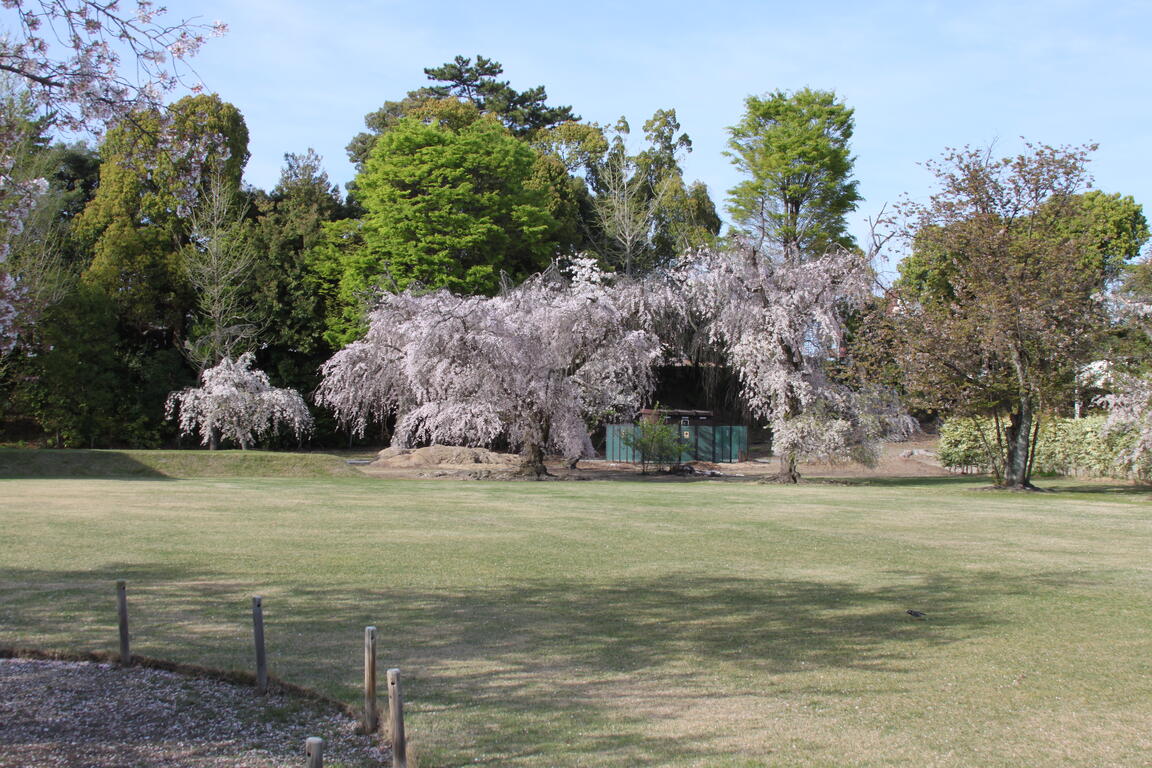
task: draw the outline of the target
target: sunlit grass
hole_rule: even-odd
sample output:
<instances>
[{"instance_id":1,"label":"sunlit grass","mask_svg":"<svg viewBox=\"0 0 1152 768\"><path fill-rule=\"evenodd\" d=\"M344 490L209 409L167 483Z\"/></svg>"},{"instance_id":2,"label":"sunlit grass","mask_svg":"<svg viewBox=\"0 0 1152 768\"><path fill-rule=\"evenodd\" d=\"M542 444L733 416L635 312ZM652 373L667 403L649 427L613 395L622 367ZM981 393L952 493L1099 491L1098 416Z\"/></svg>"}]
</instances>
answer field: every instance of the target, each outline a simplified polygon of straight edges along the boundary
<instances>
[{"instance_id":1,"label":"sunlit grass","mask_svg":"<svg viewBox=\"0 0 1152 768\"><path fill-rule=\"evenodd\" d=\"M363 626L380 627L381 668L399 666L406 676L410 735L422 766L548 766L1137 765L1152 747L1152 511L1147 492L1127 486L1063 483L1060 494L1013 494L979 491L980 479L788 487L727 484L388 481L350 477L0 480L4 547L0 548L0 644L81 650L116 648L114 580L128 579L135 646L140 653L219 667L251 666L249 597L263 594L273 673L356 704ZM926 622L905 615L908 607L927 612Z\"/></svg>"}]
</instances>

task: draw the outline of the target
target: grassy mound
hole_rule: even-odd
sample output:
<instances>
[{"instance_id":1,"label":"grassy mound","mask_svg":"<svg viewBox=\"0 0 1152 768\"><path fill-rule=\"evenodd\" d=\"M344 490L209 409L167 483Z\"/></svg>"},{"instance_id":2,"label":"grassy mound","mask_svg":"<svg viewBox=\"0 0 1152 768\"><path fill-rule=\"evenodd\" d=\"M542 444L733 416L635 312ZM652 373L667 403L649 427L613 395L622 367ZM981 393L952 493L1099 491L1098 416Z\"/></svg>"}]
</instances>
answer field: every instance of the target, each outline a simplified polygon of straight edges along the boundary
<instances>
[{"instance_id":1,"label":"grassy mound","mask_svg":"<svg viewBox=\"0 0 1152 768\"><path fill-rule=\"evenodd\" d=\"M294 453L255 451L153 450L62 450L0 449L0 478L130 478L153 479L176 478L263 477L291 477L295 478L355 476L361 475L342 456L322 453Z\"/></svg>"}]
</instances>

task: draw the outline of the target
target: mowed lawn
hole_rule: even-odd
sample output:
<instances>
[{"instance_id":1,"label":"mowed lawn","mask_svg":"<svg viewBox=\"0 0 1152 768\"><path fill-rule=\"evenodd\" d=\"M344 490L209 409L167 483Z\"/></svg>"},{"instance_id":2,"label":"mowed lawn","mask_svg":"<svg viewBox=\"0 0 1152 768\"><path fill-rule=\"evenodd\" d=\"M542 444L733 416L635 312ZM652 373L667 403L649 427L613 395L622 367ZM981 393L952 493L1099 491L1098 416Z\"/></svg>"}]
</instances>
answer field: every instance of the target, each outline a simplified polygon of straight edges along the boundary
<instances>
[{"instance_id":1,"label":"mowed lawn","mask_svg":"<svg viewBox=\"0 0 1152 768\"><path fill-rule=\"evenodd\" d=\"M250 595L262 594L272 673L356 704L360 699L363 626L380 627L380 668L400 667L405 677L409 737L421 766L1134 766L1152 763L1152 506L1148 491L1122 486L1051 483L1058 494L1010 494L978 490L981 481L953 480L789 487L715 482L458 482L329 477L167 479L146 473L138 479L0 479L0 645L73 650L116 650L115 579L128 580L135 650L142 654L226 668L251 667ZM924 622L904 614L909 607L929 614Z\"/></svg>"}]
</instances>

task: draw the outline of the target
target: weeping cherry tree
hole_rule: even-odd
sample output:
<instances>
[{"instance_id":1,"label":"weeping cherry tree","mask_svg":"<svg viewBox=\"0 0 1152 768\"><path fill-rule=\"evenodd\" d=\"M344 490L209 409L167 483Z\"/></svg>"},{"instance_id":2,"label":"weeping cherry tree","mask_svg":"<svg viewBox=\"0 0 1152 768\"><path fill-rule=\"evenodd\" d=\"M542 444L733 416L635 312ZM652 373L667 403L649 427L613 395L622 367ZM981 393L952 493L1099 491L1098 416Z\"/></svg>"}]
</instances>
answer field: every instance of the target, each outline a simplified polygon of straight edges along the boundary
<instances>
[{"instance_id":1,"label":"weeping cherry tree","mask_svg":"<svg viewBox=\"0 0 1152 768\"><path fill-rule=\"evenodd\" d=\"M370 315L367 335L334 355L322 368L323 379L316 402L329 407L358 434L363 434L369 423L396 416L393 446L402 447L433 442L481 447L502 442L522 451L525 471L543 475L545 451L575 458L594 456L587 428L612 413L636 408L653 387L652 370L661 353L661 343L650 329L651 314L659 310L655 292L632 282L612 283L591 259L576 258L568 275L554 267L492 297L456 295L446 290L386 294Z\"/></svg>"},{"instance_id":2,"label":"weeping cherry tree","mask_svg":"<svg viewBox=\"0 0 1152 768\"><path fill-rule=\"evenodd\" d=\"M846 312L860 306L869 294L873 278L869 257L840 248L810 259L792 259L740 245L726 251L701 251L693 262L687 287L707 341L717 346L739 378L742 396L752 415L765 421L772 430L773 449L780 459L780 482L798 482L797 461L802 458L828 459L846 456L866 464L874 464L880 440L905 437L915 429L914 421L903 413L893 395L877 388L852 388L830 375L830 369L841 354Z\"/></svg>"},{"instance_id":3,"label":"weeping cherry tree","mask_svg":"<svg viewBox=\"0 0 1152 768\"><path fill-rule=\"evenodd\" d=\"M189 435L200 432L202 445L214 447L218 439L231 439L245 450L254 444L255 440L270 433L281 425L287 425L300 440L312 430L312 419L305 402L295 390L272 387L267 375L258 369L252 369L253 353L245 353L234 360L227 357L201 374L201 386L172 393L168 398L166 408L168 418L177 418L182 435Z\"/></svg>"}]
</instances>

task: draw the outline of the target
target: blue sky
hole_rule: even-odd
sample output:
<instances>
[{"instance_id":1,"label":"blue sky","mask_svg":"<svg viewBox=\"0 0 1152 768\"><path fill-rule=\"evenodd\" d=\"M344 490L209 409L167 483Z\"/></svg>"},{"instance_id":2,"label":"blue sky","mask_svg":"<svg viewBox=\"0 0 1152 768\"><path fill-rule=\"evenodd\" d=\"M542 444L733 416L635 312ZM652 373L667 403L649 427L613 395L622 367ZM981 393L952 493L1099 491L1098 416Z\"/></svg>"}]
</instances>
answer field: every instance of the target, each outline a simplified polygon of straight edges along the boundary
<instances>
[{"instance_id":1,"label":"blue sky","mask_svg":"<svg viewBox=\"0 0 1152 768\"><path fill-rule=\"evenodd\" d=\"M684 164L687 178L707 182L719 207L739 177L724 155L728 127L739 119L746 95L809 87L834 90L856 113L856 176L865 199L851 223L858 237L866 232L865 220L904 195L923 200L933 183L921 164L951 146L994 144L1003 155L1021 150L1020 136L1048 144L1100 143L1091 166L1098 188L1131 195L1152 212L1152 154L1149 150L1152 4L1144 0L1012 2L796 2L717 0L711 3L585 0L581 2L396 2L376 0L171 0L169 15L226 21L230 34L210 42L193 62L205 85L242 109L251 134L247 182L266 189L276 184L284 152L319 151L332 180L342 185L353 177L343 148L363 126L363 116L425 82L422 70L461 55L480 54L501 62L513 87L546 86L551 104L571 105L584 119L610 124L624 114L636 129L657 109L674 107L695 148Z\"/></svg>"}]
</instances>

